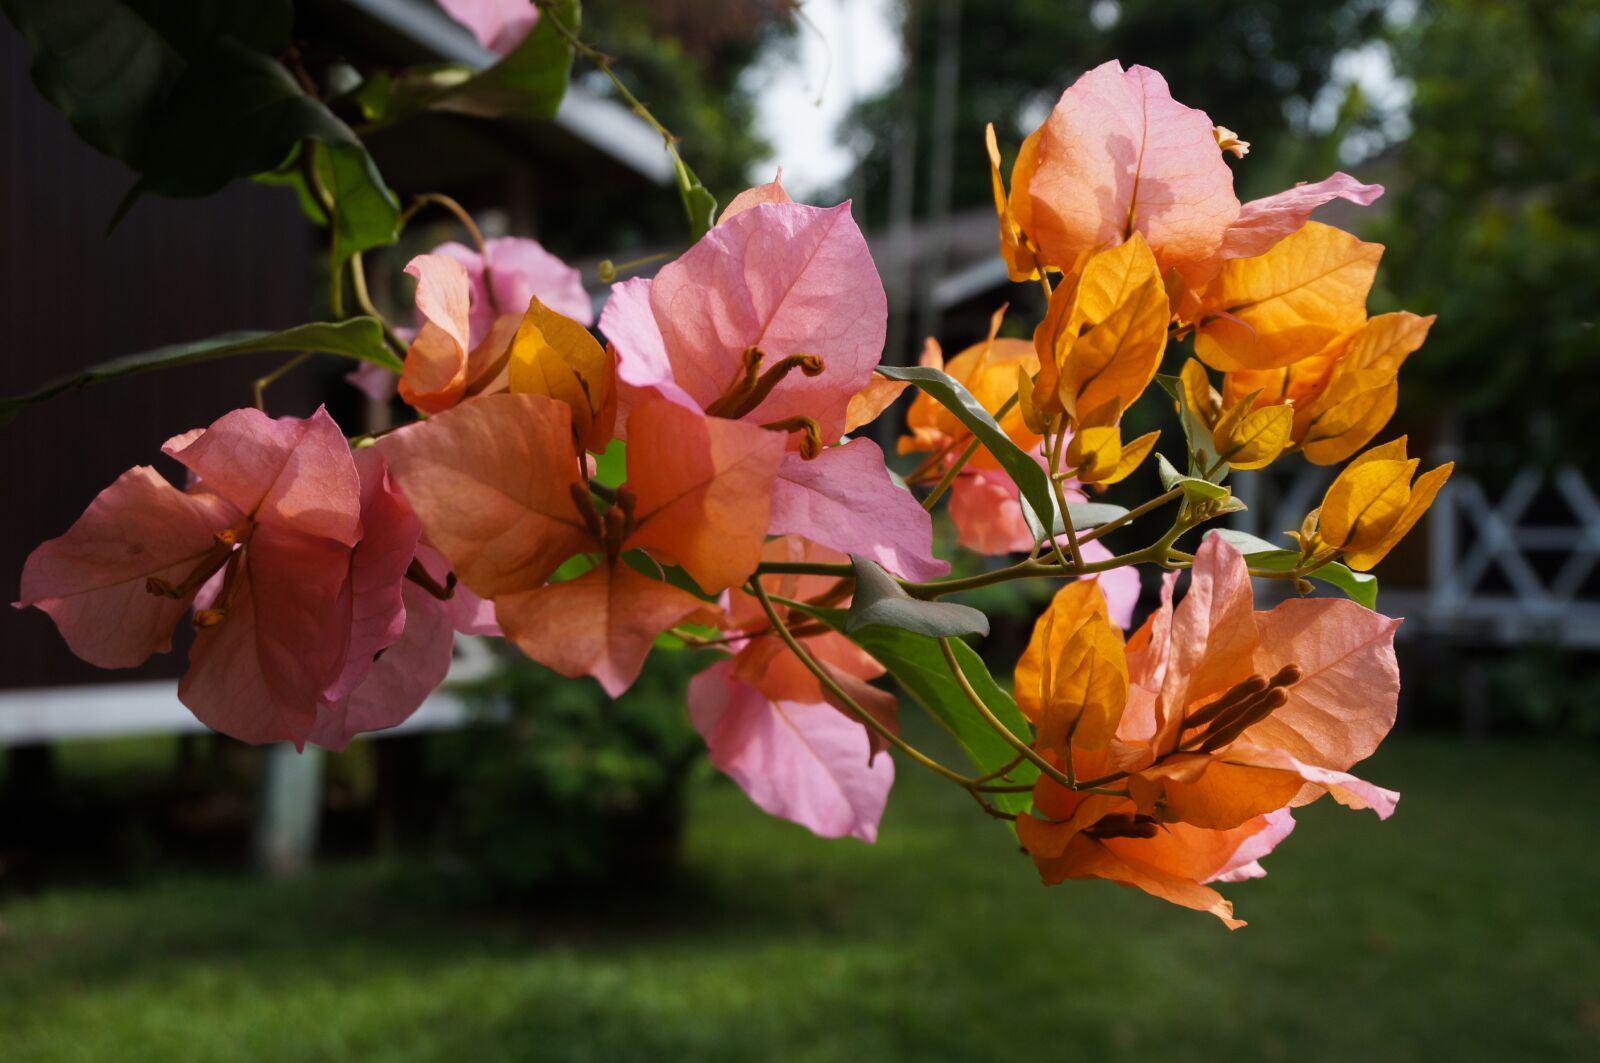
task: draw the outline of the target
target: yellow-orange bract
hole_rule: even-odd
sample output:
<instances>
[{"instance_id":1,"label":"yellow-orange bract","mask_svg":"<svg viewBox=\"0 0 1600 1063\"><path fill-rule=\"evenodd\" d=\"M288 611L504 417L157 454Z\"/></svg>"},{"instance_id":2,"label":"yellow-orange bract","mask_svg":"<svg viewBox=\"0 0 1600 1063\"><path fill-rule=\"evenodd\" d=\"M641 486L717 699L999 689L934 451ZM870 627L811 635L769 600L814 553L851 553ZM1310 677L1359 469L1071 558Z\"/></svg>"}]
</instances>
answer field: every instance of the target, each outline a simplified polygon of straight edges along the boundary
<instances>
[{"instance_id":1,"label":"yellow-orange bract","mask_svg":"<svg viewBox=\"0 0 1600 1063\"><path fill-rule=\"evenodd\" d=\"M1212 435L1213 446L1219 458L1236 470L1261 469L1273 461L1290 445L1295 408L1281 399L1277 404L1266 404L1264 392L1259 391L1223 401L1211 383L1205 369L1198 361L1189 358L1180 373L1185 405Z\"/></svg>"},{"instance_id":2,"label":"yellow-orange bract","mask_svg":"<svg viewBox=\"0 0 1600 1063\"><path fill-rule=\"evenodd\" d=\"M586 450L602 451L613 435L616 410L614 359L583 325L546 307L537 297L533 297L511 344L508 382L513 393L543 395L564 403L572 412L573 431Z\"/></svg>"},{"instance_id":3,"label":"yellow-orange bract","mask_svg":"<svg viewBox=\"0 0 1600 1063\"><path fill-rule=\"evenodd\" d=\"M1069 745L1091 750L1104 748L1115 731L1126 699L1128 678L1120 631L1109 621L1104 594L1093 580L1078 580L1063 586L1036 623L1030 641L1015 669L1015 694L1020 711L1036 726L1038 746L1066 755Z\"/></svg>"},{"instance_id":4,"label":"yellow-orange bract","mask_svg":"<svg viewBox=\"0 0 1600 1063\"><path fill-rule=\"evenodd\" d=\"M1286 404L1256 408L1251 405L1257 397L1251 394L1222 412L1213 428L1213 440L1218 453L1233 469L1250 470L1263 468L1277 458L1290 443L1294 417L1292 406Z\"/></svg>"},{"instance_id":5,"label":"yellow-orange bract","mask_svg":"<svg viewBox=\"0 0 1600 1063\"><path fill-rule=\"evenodd\" d=\"M1049 412L1061 410L1082 424L1090 414L1109 407L1109 423L1114 423L1151 383L1165 348L1171 311L1155 260L1142 236L1136 233L1120 245L1087 258L1080 269L1054 290L1047 315L1035 332L1034 342L1041 364L1033 395L1034 407Z\"/></svg>"},{"instance_id":6,"label":"yellow-orange bract","mask_svg":"<svg viewBox=\"0 0 1600 1063\"><path fill-rule=\"evenodd\" d=\"M1424 473L1412 483L1419 461L1406 455L1407 437L1402 437L1370 450L1351 462L1330 485L1318 513L1316 536L1320 544L1340 550L1346 565L1364 571L1376 565L1420 519L1451 474L1453 461Z\"/></svg>"},{"instance_id":7,"label":"yellow-orange bract","mask_svg":"<svg viewBox=\"0 0 1600 1063\"><path fill-rule=\"evenodd\" d=\"M940 369L963 385L990 414L997 414L1017 392L1019 370L1030 375L1038 368L1032 345L1021 339L997 338L1007 307L1003 307L992 315L988 337L945 362L937 342L929 338L921 361L924 366ZM918 392L907 413L907 425L911 434L898 440L898 453L952 451L972 437L962 421L926 393ZM1037 446L1041 439L1026 425L1021 411L1015 405L998 419L1000 426L1019 447L1027 451ZM969 464L980 469L999 468L996 461L986 448L979 448Z\"/></svg>"},{"instance_id":8,"label":"yellow-orange bract","mask_svg":"<svg viewBox=\"0 0 1600 1063\"><path fill-rule=\"evenodd\" d=\"M1399 312L1372 317L1357 332L1322 352L1277 370L1229 372L1224 381L1224 393L1229 403L1259 389L1256 407L1289 400L1295 406L1292 439L1312 464L1329 465L1343 461L1377 435L1393 414L1398 396L1398 372L1408 356L1421 346L1435 318Z\"/></svg>"},{"instance_id":9,"label":"yellow-orange bract","mask_svg":"<svg viewBox=\"0 0 1600 1063\"><path fill-rule=\"evenodd\" d=\"M1225 371L1264 370L1284 367L1322 350L1360 327L1366 318L1365 302L1383 250L1381 245L1364 243L1345 231L1310 221L1260 256L1229 260L1202 292L1195 342L1196 356L1214 368Z\"/></svg>"},{"instance_id":10,"label":"yellow-orange bract","mask_svg":"<svg viewBox=\"0 0 1600 1063\"><path fill-rule=\"evenodd\" d=\"M1158 440L1160 432L1150 432L1124 445L1119 426L1088 425L1080 428L1070 439L1065 449L1063 463L1065 467L1073 469L1075 478L1083 482L1110 485L1125 479L1147 458Z\"/></svg>"},{"instance_id":11,"label":"yellow-orange bract","mask_svg":"<svg viewBox=\"0 0 1600 1063\"><path fill-rule=\"evenodd\" d=\"M1348 774L1348 769L1371 753L1393 724L1399 684L1391 640L1398 623L1346 600L1291 600L1267 612L1255 611L1246 561L1233 548L1214 536L1196 551L1189 591L1174 610L1170 576L1160 606L1128 642L1120 670L1102 660L1091 633L1105 616L1092 588L1068 587L1041 619L1016 671L1017 704L1037 727L1035 747L1045 759L1094 789L1068 789L1046 772L1035 785L1033 810L1018 816L1017 835L1048 885L1072 878L1104 878L1140 888L1164 899L1214 914L1235 927L1231 905L1205 883L1260 875L1259 861L1293 826L1288 809L1328 793L1347 806L1389 815L1398 796Z\"/></svg>"},{"instance_id":12,"label":"yellow-orange bract","mask_svg":"<svg viewBox=\"0 0 1600 1063\"><path fill-rule=\"evenodd\" d=\"M989 123L985 129L986 146L990 162L993 197L999 226L1001 254L1007 266L1009 278L1015 282L1034 280L1040 276L1038 264L1019 223L1012 210L1000 171L1001 161L993 124Z\"/></svg>"}]
</instances>

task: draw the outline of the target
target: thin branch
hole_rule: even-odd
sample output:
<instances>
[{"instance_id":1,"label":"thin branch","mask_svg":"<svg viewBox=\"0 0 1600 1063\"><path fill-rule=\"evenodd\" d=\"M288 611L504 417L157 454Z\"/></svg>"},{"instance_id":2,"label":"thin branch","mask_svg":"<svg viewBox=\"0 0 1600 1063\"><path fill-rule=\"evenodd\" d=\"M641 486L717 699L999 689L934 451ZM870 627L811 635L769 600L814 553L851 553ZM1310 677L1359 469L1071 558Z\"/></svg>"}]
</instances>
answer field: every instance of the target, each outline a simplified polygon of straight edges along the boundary
<instances>
[{"instance_id":1,"label":"thin branch","mask_svg":"<svg viewBox=\"0 0 1600 1063\"><path fill-rule=\"evenodd\" d=\"M748 583L749 592L760 602L774 630L789 649L818 680L830 694L859 718L861 722L881 738L924 767L966 788L975 784L975 780L954 771L917 750L860 706L812 656L799 642L784 622L772 600L756 578Z\"/></svg>"},{"instance_id":2,"label":"thin branch","mask_svg":"<svg viewBox=\"0 0 1600 1063\"><path fill-rule=\"evenodd\" d=\"M1048 762L1027 743L1013 733L1003 722L998 719L972 686L965 674L951 647L949 638L940 638L941 650L953 676L969 701L993 730L1003 738L1015 750L1051 779L1068 788L1073 788L1069 778Z\"/></svg>"},{"instance_id":3,"label":"thin branch","mask_svg":"<svg viewBox=\"0 0 1600 1063\"><path fill-rule=\"evenodd\" d=\"M1078 542L1082 544L1094 541L1115 530L1137 519L1183 494L1182 488L1173 488L1165 493L1138 506L1114 520L1092 530Z\"/></svg>"}]
</instances>

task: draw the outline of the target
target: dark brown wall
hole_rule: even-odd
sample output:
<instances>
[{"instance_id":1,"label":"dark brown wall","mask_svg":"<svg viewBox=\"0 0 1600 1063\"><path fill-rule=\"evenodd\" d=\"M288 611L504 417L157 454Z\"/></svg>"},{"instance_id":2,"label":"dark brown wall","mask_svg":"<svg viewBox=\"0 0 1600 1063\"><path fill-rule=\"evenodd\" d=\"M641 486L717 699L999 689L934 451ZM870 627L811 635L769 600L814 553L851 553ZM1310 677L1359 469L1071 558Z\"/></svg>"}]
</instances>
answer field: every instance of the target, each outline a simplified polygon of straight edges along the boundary
<instances>
[{"instance_id":1,"label":"dark brown wall","mask_svg":"<svg viewBox=\"0 0 1600 1063\"><path fill-rule=\"evenodd\" d=\"M0 367L0 394L21 392L67 370L115 356L236 329L282 327L312 319L318 311L313 289L314 233L283 191L239 185L210 200L143 200L108 238L105 225L133 179L123 167L80 144L63 118L39 97L28 78L28 52L12 28L0 21ZM14 600L23 559L36 544L65 530L93 497L128 466L145 462L175 477L176 465L158 453L162 440L250 402L250 382L282 359L270 355L127 379L66 396L24 411L0 432L0 601ZM156 659L135 672L102 673L72 658L43 613L0 608L0 688L179 674L182 653ZM308 414L332 367L295 376L273 390L272 413Z\"/></svg>"}]
</instances>

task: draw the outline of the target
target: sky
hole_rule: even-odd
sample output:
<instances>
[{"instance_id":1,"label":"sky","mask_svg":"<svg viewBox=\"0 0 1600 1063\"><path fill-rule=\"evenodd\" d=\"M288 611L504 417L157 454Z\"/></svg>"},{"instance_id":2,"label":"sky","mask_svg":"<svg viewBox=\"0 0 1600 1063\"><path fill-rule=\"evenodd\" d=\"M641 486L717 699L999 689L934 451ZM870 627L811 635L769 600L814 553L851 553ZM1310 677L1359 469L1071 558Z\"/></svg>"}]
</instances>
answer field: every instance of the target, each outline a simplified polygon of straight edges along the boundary
<instances>
[{"instance_id":1,"label":"sky","mask_svg":"<svg viewBox=\"0 0 1600 1063\"><path fill-rule=\"evenodd\" d=\"M854 102L882 91L898 77L904 61L899 34L900 0L803 0L803 21L794 41L770 49L744 75L756 98L758 131L774 146L773 162L782 166L785 186L800 198L837 187L855 164L855 154L840 138L840 124ZM1379 132L1355 135L1339 149L1344 164L1356 164L1409 133L1410 82L1396 76L1387 46L1378 42L1337 57L1333 80L1305 117L1313 131L1331 129L1347 87L1357 85L1382 118ZM1113 25L1120 14L1115 0L1096 0L1088 13L1095 25ZM1408 21L1415 13L1415 0L1391 0L1387 16L1396 23ZM749 176L753 184L771 179L771 163Z\"/></svg>"},{"instance_id":2,"label":"sky","mask_svg":"<svg viewBox=\"0 0 1600 1063\"><path fill-rule=\"evenodd\" d=\"M782 166L785 186L800 198L838 183L855 166L855 154L840 141L840 124L856 100L872 96L894 82L904 61L899 34L899 3L894 0L805 0L802 10L805 17L791 45L770 50L745 73L746 83L756 95L758 131L774 146L773 162ZM771 179L770 171L751 175L752 181Z\"/></svg>"}]
</instances>

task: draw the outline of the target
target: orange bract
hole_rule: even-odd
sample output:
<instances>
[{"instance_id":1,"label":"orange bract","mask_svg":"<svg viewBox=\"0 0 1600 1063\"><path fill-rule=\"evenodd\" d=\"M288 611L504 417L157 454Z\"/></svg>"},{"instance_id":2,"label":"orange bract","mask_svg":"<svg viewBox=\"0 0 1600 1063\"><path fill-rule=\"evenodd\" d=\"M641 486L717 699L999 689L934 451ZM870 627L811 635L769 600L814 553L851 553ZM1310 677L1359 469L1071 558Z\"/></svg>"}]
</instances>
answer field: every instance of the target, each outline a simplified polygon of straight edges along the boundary
<instances>
[{"instance_id":1,"label":"orange bract","mask_svg":"<svg viewBox=\"0 0 1600 1063\"><path fill-rule=\"evenodd\" d=\"M1346 232L1310 221L1260 256L1229 260L1200 295L1201 309L1195 342L1196 356L1214 368L1226 371L1279 369L1318 351L1361 326L1366 319L1365 304L1383 249L1381 245L1364 243Z\"/></svg>"},{"instance_id":2,"label":"orange bract","mask_svg":"<svg viewBox=\"0 0 1600 1063\"><path fill-rule=\"evenodd\" d=\"M628 478L603 516L596 510L575 449L569 405L542 395L512 394L478 398L384 438L380 445L432 543L451 560L465 585L494 603L499 626L528 655L567 675L592 674L614 695L633 682L658 632L685 621L713 622L721 613L715 605L632 569L622 554L643 549L661 562L679 565L712 593L746 579L759 560L774 477L784 450L784 436L746 424L707 417L661 399L647 399L629 413ZM575 580L546 585L559 564L578 554L599 554L597 566Z\"/></svg>"},{"instance_id":3,"label":"orange bract","mask_svg":"<svg viewBox=\"0 0 1600 1063\"><path fill-rule=\"evenodd\" d=\"M989 335L983 342L973 345L946 362L937 341L928 339L921 361L924 366L940 369L964 386L990 414L997 414L1017 392L1019 371L1031 375L1039 366L1032 347L1026 340L997 337L1007 308L1003 306L991 316ZM911 434L898 440L898 453L953 451L971 439L971 433L958 418L930 396L919 391L907 412L907 425ZM1022 411L1014 406L998 422L1017 446L1027 451L1038 446L1040 439L1025 423ZM986 448L980 448L969 464L975 468L998 469L998 463Z\"/></svg>"},{"instance_id":4,"label":"orange bract","mask_svg":"<svg viewBox=\"0 0 1600 1063\"><path fill-rule=\"evenodd\" d=\"M1196 556L1190 590L1174 611L1168 583L1162 606L1128 642L1120 672L1103 666L1088 645L1102 613L1082 590L1066 588L1040 621L1016 672L1018 705L1038 727L1036 747L1057 765L1071 764L1076 780L1096 780L1099 792L1070 791L1046 775L1035 786L1033 810L1018 819L1018 836L1047 882L1097 876L1137 886L1165 899L1212 912L1234 926L1230 906L1202 882L1231 875L1257 859L1246 844L1277 824L1286 831L1286 810L1328 792L1343 804L1389 814L1397 797L1345 773L1371 752L1393 724L1398 682L1391 640L1397 623L1345 600L1289 601L1268 612L1255 612L1244 559L1221 539L1210 538ZM1086 726L1089 711L1115 729L1108 742ZM1062 711L1077 727L1050 719Z\"/></svg>"},{"instance_id":5,"label":"orange bract","mask_svg":"<svg viewBox=\"0 0 1600 1063\"><path fill-rule=\"evenodd\" d=\"M616 418L615 359L583 325L550 309L534 296L526 311L510 347L509 383L512 393L543 395L564 403L571 411L574 432L585 449L601 452L612 437Z\"/></svg>"},{"instance_id":6,"label":"orange bract","mask_svg":"<svg viewBox=\"0 0 1600 1063\"><path fill-rule=\"evenodd\" d=\"M1348 566L1363 571L1375 566L1423 516L1453 471L1453 462L1434 468L1412 482L1419 460L1406 457L1406 436L1368 451L1347 465L1329 488L1318 512L1316 535L1319 544L1339 550Z\"/></svg>"}]
</instances>

